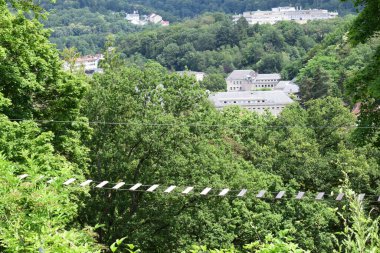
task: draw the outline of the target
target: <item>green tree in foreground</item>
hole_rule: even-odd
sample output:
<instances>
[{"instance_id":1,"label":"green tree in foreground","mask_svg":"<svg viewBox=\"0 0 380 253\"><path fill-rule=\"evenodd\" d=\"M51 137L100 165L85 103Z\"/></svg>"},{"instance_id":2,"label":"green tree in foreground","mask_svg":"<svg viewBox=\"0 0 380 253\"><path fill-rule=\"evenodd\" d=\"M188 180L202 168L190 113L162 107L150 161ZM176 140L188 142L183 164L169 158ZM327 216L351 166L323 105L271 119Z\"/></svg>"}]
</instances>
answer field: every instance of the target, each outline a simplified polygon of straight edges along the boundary
<instances>
[{"instance_id":1,"label":"green tree in foreground","mask_svg":"<svg viewBox=\"0 0 380 253\"><path fill-rule=\"evenodd\" d=\"M0 91L10 104L6 107L1 108L1 112L11 119L24 120L42 120L77 121L77 123L60 124L45 122L40 125L43 129L54 133L52 141L56 151L82 168L87 166L87 150L82 143L83 140L88 139L90 132L86 119L81 117L79 111L81 101L87 86L83 79L76 77L69 73L64 72L59 54L54 45L49 42L49 31L44 28L36 18L28 19L22 11L11 13L5 1L0 1L0 77ZM12 1L16 6L29 4L33 1Z\"/></svg>"},{"instance_id":2,"label":"green tree in foreground","mask_svg":"<svg viewBox=\"0 0 380 253\"><path fill-rule=\"evenodd\" d=\"M338 220L332 207L326 203L258 201L254 196L256 191L263 189L274 192L284 189L291 195L311 181L315 187L322 185L323 180L314 180L318 168L328 169L325 163L331 157L327 157L322 162L318 144L313 131L297 133L306 130L301 127L290 133L273 127L277 119L269 114L261 115L236 107L219 112L207 101L206 93L193 78L169 73L161 65L149 62L144 68L115 66L104 73L93 77L87 98L86 115L100 122L116 122L112 124L98 124L94 126L94 137L90 144L92 161L90 177L98 181L106 178L113 182L140 182L148 185L161 184L156 193L115 191L93 191L87 209L82 210L81 218L91 224L101 223L105 225L99 232L101 243L110 244L119 238L126 237L125 241L137 245L144 252L181 252L196 244L205 245L209 248L228 247L233 244L235 248L242 250L244 245L257 241L269 234L277 238L279 231L287 230L301 248L317 252L330 252L334 249L333 236ZM315 108L320 107L320 124L338 123L350 125L350 118L342 120L349 112L340 107L330 110L335 105L341 106L340 99L315 103ZM202 198L197 195L205 186L212 186L214 190L226 187L233 189L247 188L253 190L246 199ZM336 131L332 140L321 138L321 149L325 144L335 151L337 142L341 142L340 132ZM302 120L307 122L308 113L303 109L295 108L286 120L296 124L301 123L290 116L304 111ZM195 194L184 197L179 192L188 185L196 185ZM162 193L170 184L179 186L173 194ZM329 175L329 185L337 185L340 180ZM342 113L342 117L330 118L329 111ZM310 150L311 162L306 161L310 154L302 155ZM296 174L297 170L305 170L304 175ZM308 138L313 138L308 144Z\"/></svg>"},{"instance_id":3,"label":"green tree in foreground","mask_svg":"<svg viewBox=\"0 0 380 253\"><path fill-rule=\"evenodd\" d=\"M352 76L347 84L347 90L349 95L353 98L354 102L357 102L361 103L361 109L359 119L359 126L364 127L357 130L357 141L362 144L371 143L378 147L380 146L380 133L379 129L380 115L380 45L378 44L375 52L371 59L367 59L367 64L363 69L352 74ZM380 31L380 6L378 0L352 0L356 7L363 7L363 9L354 22L349 33L349 38L353 45L357 45L369 41L371 42L370 37L378 37L377 33Z\"/></svg>"},{"instance_id":4,"label":"green tree in foreground","mask_svg":"<svg viewBox=\"0 0 380 253\"><path fill-rule=\"evenodd\" d=\"M208 74L201 83L202 86L206 89L213 92L218 91L225 91L226 87L225 79L223 75L221 74Z\"/></svg>"},{"instance_id":5,"label":"green tree in foreground","mask_svg":"<svg viewBox=\"0 0 380 253\"><path fill-rule=\"evenodd\" d=\"M63 72L57 50L48 40L48 32L44 30L36 18L27 18L23 11L34 11L35 17L41 14L41 9L30 1L9 1L16 10L9 11L7 1L0 0L0 164L0 252L84 252L99 252L100 248L96 243L91 228L81 228L76 221L78 207L82 204L79 197L87 192L83 189L62 187L63 180L73 177L81 179L87 163L87 150L82 143L82 138L89 135L89 129L85 118L80 118L79 109L85 86L82 80ZM78 122L64 125L48 123L39 125L32 120L78 120ZM17 176L26 173L30 175L26 180L20 180ZM50 184L45 181L56 177L56 181ZM45 176L42 180L37 180L41 176Z\"/></svg>"},{"instance_id":6,"label":"green tree in foreground","mask_svg":"<svg viewBox=\"0 0 380 253\"><path fill-rule=\"evenodd\" d=\"M41 132L36 124L28 122L18 124L10 122L6 117L0 115L0 212L0 251L12 253L23 252L59 252L63 253L70 252L84 253L93 252L100 252L100 248L93 239L95 235L90 227L83 229L73 222L76 217L79 204L78 197L86 191L79 188L68 188L62 185L65 179L73 177L80 179L75 172L75 167L62 157L55 154L51 141L53 136L51 132ZM21 180L16 176L26 173L30 175L27 179ZM46 180L57 177L57 181L47 185ZM38 180L41 175L46 176L42 179Z\"/></svg>"},{"instance_id":7,"label":"green tree in foreground","mask_svg":"<svg viewBox=\"0 0 380 253\"><path fill-rule=\"evenodd\" d=\"M345 227L343 231L336 234L344 238L343 239L339 246L339 251L336 252L347 253L356 252L361 253L365 253L380 252L379 220L379 218L372 219L371 214L367 214L365 210L365 205L362 201L358 200L357 196L350 190L347 194L349 201L347 207L349 211L347 215L341 215L343 219Z\"/></svg>"}]
</instances>

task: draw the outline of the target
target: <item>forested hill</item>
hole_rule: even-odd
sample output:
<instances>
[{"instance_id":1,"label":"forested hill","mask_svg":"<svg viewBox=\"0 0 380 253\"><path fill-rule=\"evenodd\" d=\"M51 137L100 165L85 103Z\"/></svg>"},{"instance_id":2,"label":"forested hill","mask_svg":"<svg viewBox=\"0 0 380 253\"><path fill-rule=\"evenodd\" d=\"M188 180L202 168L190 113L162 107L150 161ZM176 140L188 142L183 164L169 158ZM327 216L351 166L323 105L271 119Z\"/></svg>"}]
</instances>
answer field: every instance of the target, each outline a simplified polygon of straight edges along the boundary
<instances>
[{"instance_id":1,"label":"forested hill","mask_svg":"<svg viewBox=\"0 0 380 253\"><path fill-rule=\"evenodd\" d=\"M272 1L256 0L232 0L224 1L220 0L202 1L198 0L194 1L162 0L164 1L142 0L84 0L76 1L58 0L55 4L48 1L44 1L44 6L49 12L49 18L43 21L45 27L52 30L51 41L57 45L60 50L66 47L75 47L83 54L90 54L99 53L104 47L105 39L108 34L116 34L123 35L132 33L147 28L145 27L132 25L125 18L125 13L138 10L140 14L158 13L166 20L170 21L171 25L196 16L200 16L207 12L221 12L227 15L235 13L240 13L246 10L266 10L272 7L292 5L304 8L322 8L334 11L338 11L341 16L354 11L353 5L339 0L332 0L318 1L314 0L300 1L270 0Z\"/></svg>"},{"instance_id":2,"label":"forested hill","mask_svg":"<svg viewBox=\"0 0 380 253\"><path fill-rule=\"evenodd\" d=\"M350 3L343 3L339 0L254 0L210 0L206 1L202 0L163 0L159 1L153 0L82 0L76 1L58 0L56 4L47 6L50 8L64 9L71 8L83 8L87 7L96 12L102 12L109 10L117 12L124 11L132 11L136 9L142 12L149 12L154 11L164 16L164 18L173 21L180 19L180 18L191 17L207 12L241 13L241 12L249 10L255 10L259 9L264 10L279 6L286 6L290 5L295 6L301 6L304 8L321 8L331 10L336 10L342 14L345 14L350 11L353 11L353 5Z\"/></svg>"}]
</instances>

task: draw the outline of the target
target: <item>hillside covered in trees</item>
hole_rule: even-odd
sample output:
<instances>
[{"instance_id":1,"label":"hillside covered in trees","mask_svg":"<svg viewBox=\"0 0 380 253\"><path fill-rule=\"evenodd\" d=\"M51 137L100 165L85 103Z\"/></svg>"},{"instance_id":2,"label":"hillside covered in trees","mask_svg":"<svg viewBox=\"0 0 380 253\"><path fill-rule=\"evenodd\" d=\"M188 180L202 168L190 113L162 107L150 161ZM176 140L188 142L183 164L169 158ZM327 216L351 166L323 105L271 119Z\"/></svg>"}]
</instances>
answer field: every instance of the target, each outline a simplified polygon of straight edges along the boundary
<instances>
[{"instance_id":1,"label":"hillside covered in trees","mask_svg":"<svg viewBox=\"0 0 380 253\"><path fill-rule=\"evenodd\" d=\"M77 1L57 0L55 4L45 5L48 9L52 8L60 10L71 8L88 8L94 12L101 12L106 10L110 10L116 12L131 12L136 9L143 13L156 12L164 16L166 20L177 21L183 18L193 17L206 12L222 12L230 14L241 13L244 11L263 10L268 10L271 8L281 6L301 6L305 9L313 8L326 9L333 11L338 11L343 15L354 10L352 3L345 3L338 0L327 0L323 1L315 0L256 0L211 0L207 1L197 0L180 1L164 0L160 1L146 0L81 0Z\"/></svg>"},{"instance_id":2,"label":"hillside covered in trees","mask_svg":"<svg viewBox=\"0 0 380 253\"><path fill-rule=\"evenodd\" d=\"M136 9L142 14L158 13L166 20L173 22L178 22L184 19L198 16L208 12L218 12L230 14L239 13L250 10L268 10L273 7L293 5L305 8L322 8L334 11L338 11L341 16L355 12L352 3L343 3L338 0L318 1L250 1L246 0L242 1L233 0L225 1L216 0L210 1L141 1L137 0L101 1L98 0L78 1L59 0L52 4L44 1L42 5L49 10L50 14L48 20L42 20L46 27L52 29L52 42L56 43L60 49L67 47L76 47L83 55L98 53L104 48L105 39L108 34L121 35L129 34L142 29L141 27L130 24L125 19L125 13L131 13Z\"/></svg>"},{"instance_id":3,"label":"hillside covered in trees","mask_svg":"<svg viewBox=\"0 0 380 253\"><path fill-rule=\"evenodd\" d=\"M50 35L39 20L44 11L30 1L0 1L0 252L133 252L239 253L244 252L301 252L378 252L380 248L379 230L380 130L379 110L380 92L380 44L376 32L380 30L377 0L355 1L364 8L359 16L321 22L311 22L303 26L286 22L271 26L264 25L248 26L243 22L233 23L223 14L206 14L170 28L149 30L108 39L106 46L116 50L106 50L102 65L104 72L89 77L75 71L64 71L60 53L49 40ZM191 67L196 70L203 70L218 81L230 70L238 68L255 68L261 72L278 71L299 82L303 94L302 100L286 107L277 118L268 113L259 114L234 106L218 112L208 99L207 84L218 83L211 80L200 83L188 76L179 76L173 71ZM145 186L160 185L154 192L127 190L137 182ZM353 115L350 110L353 103L361 103L360 115ZM219 190L227 188L233 190L225 197L218 196ZM246 196L239 198L235 197L239 189L249 189ZM180 194L188 186L194 186L194 191L189 195ZM307 192L301 201L294 198L299 191ZM207 187L213 188L207 197L199 194ZM323 200L314 200L318 192L326 193ZM109 182L107 187L94 187L105 179ZM112 188L119 182L126 182L125 186L117 190ZM284 199L273 199L281 191L285 191ZM256 195L261 190L266 190L265 197L260 199ZM163 192L171 185L178 186L170 193ZM366 194L363 201L358 200L357 192ZM91 179L90 186L79 186L87 179ZM341 201L335 201L339 192L345 194ZM77 179L69 185L63 185L70 178ZM281 58L285 64L276 64Z\"/></svg>"}]
</instances>

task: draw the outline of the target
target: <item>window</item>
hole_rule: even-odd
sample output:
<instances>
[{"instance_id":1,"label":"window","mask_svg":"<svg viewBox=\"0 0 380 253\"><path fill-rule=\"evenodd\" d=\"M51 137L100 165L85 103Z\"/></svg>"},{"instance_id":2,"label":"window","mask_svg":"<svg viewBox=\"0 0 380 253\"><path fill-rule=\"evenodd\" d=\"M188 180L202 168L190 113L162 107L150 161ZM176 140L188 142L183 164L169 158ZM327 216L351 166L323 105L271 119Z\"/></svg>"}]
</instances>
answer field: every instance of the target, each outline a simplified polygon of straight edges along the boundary
<instances>
[{"instance_id":1,"label":"window","mask_svg":"<svg viewBox=\"0 0 380 253\"><path fill-rule=\"evenodd\" d=\"M224 101L225 105L227 102L228 101Z\"/></svg>"}]
</instances>

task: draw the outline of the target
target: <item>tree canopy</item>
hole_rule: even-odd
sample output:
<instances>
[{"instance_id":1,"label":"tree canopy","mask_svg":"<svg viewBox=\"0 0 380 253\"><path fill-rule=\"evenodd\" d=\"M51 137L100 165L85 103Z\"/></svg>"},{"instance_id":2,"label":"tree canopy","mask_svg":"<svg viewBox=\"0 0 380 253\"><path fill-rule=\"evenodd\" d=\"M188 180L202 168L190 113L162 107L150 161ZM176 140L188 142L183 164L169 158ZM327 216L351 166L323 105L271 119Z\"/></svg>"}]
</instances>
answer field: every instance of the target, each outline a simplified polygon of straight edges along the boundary
<instances>
[{"instance_id":1,"label":"tree canopy","mask_svg":"<svg viewBox=\"0 0 380 253\"><path fill-rule=\"evenodd\" d=\"M365 21L374 22L374 1L356 1L364 7L356 22L351 18L312 22L302 25L291 22L281 22L273 26L265 25L248 26L244 19L233 24L224 13L205 14L197 18L168 28L145 30L139 33L105 38L105 58L101 65L105 71L91 76L63 70L59 52L49 40L49 33L37 19L47 14L31 1L0 1L0 190L0 252L214 252L377 252L380 246L378 208L371 211L372 197L379 194L380 169L378 87L379 39L375 34L379 26L368 27ZM261 72L279 71L289 79L295 77L301 86L302 100L289 105L276 117L266 111L262 115L233 105L219 112L208 99L209 91L223 90L224 75L237 68L253 68ZM110 188L80 187L78 183L90 178L96 183L105 180L129 184L160 185L154 193ZM194 77L177 75L174 70L200 70L210 74L200 83ZM228 188L233 192L243 188L250 190L244 198L218 196L219 190ZM359 118L349 111L356 101L362 104ZM94 1L64 2L69 5L85 7ZM360 26L369 33L367 37L358 39ZM325 200L314 200L317 192L326 192ZM188 186L194 186L193 193L186 195L180 193ZM303 200L293 199L299 191L307 192ZM69 187L62 184L71 177L78 180ZM331 201L338 193L345 193L343 201ZM365 201L360 201L353 192L366 193ZM211 187L210 194L204 197L199 194L206 187ZM93 8L102 9L107 2L98 1ZM279 191L286 191L283 199L273 199ZM72 48L63 53L67 58L76 54ZM163 191L170 185L178 186L170 194ZM259 190L266 190L264 199L255 197ZM238 3L226 1L221 8ZM177 3L190 6L197 1ZM28 174L28 178L20 179L20 174ZM97 23L88 32L101 26Z\"/></svg>"}]
</instances>

